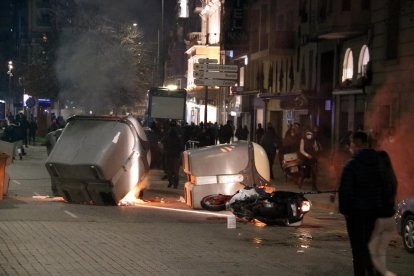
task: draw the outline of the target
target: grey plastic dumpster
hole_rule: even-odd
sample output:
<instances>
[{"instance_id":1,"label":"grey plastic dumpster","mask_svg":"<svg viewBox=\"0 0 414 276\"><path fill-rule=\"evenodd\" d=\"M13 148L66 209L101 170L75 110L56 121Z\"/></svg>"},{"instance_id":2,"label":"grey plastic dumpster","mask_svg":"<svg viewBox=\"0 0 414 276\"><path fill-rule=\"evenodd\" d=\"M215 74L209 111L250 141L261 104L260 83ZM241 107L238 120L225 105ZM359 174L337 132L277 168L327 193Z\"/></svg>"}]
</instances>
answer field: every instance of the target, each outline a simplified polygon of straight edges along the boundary
<instances>
[{"instance_id":1,"label":"grey plastic dumpster","mask_svg":"<svg viewBox=\"0 0 414 276\"><path fill-rule=\"evenodd\" d=\"M269 183L270 177L269 163L264 149L259 144L243 141L232 144L223 144L184 151L183 156L183 169L187 176L188 180L185 184L185 194L186 204L195 209L201 209L201 199L208 195L222 193L220 194L231 195L246 186L250 187L263 185Z\"/></svg>"},{"instance_id":2,"label":"grey plastic dumpster","mask_svg":"<svg viewBox=\"0 0 414 276\"><path fill-rule=\"evenodd\" d=\"M103 116L75 116L67 119L67 124L49 155L45 165L59 194L63 196L66 201L75 203L105 205L115 205L130 191L134 188L149 170L151 159L148 140L142 127L132 116L123 117Z\"/></svg>"}]
</instances>

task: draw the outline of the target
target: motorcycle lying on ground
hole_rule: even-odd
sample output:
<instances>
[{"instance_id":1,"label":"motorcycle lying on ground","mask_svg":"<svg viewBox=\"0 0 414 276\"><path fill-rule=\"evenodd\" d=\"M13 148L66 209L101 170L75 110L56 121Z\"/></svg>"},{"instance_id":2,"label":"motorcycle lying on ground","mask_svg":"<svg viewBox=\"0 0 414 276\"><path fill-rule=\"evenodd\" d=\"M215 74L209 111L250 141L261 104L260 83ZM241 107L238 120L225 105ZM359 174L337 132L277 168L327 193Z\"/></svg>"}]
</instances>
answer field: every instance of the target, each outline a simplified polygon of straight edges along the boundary
<instances>
[{"instance_id":1,"label":"motorcycle lying on ground","mask_svg":"<svg viewBox=\"0 0 414 276\"><path fill-rule=\"evenodd\" d=\"M201 206L205 209L211 211L231 210L237 217L242 218L248 221L257 220L268 225L301 226L305 213L309 212L311 205L310 201L304 197L304 193L299 193L287 191L278 191L267 193L264 188L252 187L247 187L240 190L234 195L226 195L220 194L208 195L201 200Z\"/></svg>"}]
</instances>

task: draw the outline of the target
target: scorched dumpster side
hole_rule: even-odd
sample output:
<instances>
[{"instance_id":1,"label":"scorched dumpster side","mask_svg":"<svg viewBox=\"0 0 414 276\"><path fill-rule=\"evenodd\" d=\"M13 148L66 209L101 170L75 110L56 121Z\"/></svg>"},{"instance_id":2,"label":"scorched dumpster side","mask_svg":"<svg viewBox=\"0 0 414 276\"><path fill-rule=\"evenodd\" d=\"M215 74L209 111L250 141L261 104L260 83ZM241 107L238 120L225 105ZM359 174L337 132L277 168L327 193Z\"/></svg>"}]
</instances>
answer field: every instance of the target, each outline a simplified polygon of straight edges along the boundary
<instances>
[{"instance_id":1,"label":"scorched dumpster side","mask_svg":"<svg viewBox=\"0 0 414 276\"><path fill-rule=\"evenodd\" d=\"M188 180L185 184L185 194L186 204L195 209L201 209L201 199L207 195L218 194L232 195L242 188L247 187L259 186L270 183L270 174L268 158L263 148L259 144L243 141L231 144L223 144L184 151L183 156L183 168Z\"/></svg>"},{"instance_id":2,"label":"scorched dumpster side","mask_svg":"<svg viewBox=\"0 0 414 276\"><path fill-rule=\"evenodd\" d=\"M105 116L75 116L67 119L67 124L46 161L46 167L59 194L63 195L66 201L74 203L105 205L115 205L133 188L134 188L149 170L151 159L148 140L143 129L137 120L130 116L123 117Z\"/></svg>"}]
</instances>

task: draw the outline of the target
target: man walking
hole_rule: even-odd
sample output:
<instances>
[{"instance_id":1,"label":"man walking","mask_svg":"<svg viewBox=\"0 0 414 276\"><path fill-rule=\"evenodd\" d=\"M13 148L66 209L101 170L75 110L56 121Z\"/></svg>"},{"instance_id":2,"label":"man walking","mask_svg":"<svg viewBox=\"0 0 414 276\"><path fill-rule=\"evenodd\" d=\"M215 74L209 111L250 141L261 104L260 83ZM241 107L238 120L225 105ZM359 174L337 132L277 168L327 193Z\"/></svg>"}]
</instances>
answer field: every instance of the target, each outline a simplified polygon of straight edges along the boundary
<instances>
[{"instance_id":1,"label":"man walking","mask_svg":"<svg viewBox=\"0 0 414 276\"><path fill-rule=\"evenodd\" d=\"M376 271L372 263L368 247L372 232L378 215L378 211L382 206L382 182L384 178L382 169L382 164L379 154L373 149L368 148L368 135L360 130L352 134L350 148L353 158L345 165L340 179L339 194L339 210L345 217L353 258L354 275L376 275Z\"/></svg>"}]
</instances>

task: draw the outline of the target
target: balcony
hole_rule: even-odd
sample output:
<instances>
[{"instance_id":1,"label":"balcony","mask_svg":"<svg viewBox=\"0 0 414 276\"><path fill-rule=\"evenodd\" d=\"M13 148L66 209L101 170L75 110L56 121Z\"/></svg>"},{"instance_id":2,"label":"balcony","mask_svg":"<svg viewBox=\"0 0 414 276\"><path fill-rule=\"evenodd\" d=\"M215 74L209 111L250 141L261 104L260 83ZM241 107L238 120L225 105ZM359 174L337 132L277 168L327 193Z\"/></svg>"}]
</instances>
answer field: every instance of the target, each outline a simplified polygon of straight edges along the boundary
<instances>
[{"instance_id":1,"label":"balcony","mask_svg":"<svg viewBox=\"0 0 414 276\"><path fill-rule=\"evenodd\" d=\"M270 49L294 49L295 47L295 32L289 31L275 31L277 32L272 32L270 35Z\"/></svg>"},{"instance_id":2,"label":"balcony","mask_svg":"<svg viewBox=\"0 0 414 276\"><path fill-rule=\"evenodd\" d=\"M320 10L318 14L318 21L317 32L318 38L323 39L341 39L365 33L368 29L370 25L370 12L366 10L348 11L342 11L336 12L326 15L325 10Z\"/></svg>"},{"instance_id":3,"label":"balcony","mask_svg":"<svg viewBox=\"0 0 414 276\"><path fill-rule=\"evenodd\" d=\"M187 39L186 43L189 48L195 45L201 45L205 44L205 37L204 39L201 32L192 32L187 34Z\"/></svg>"}]
</instances>

